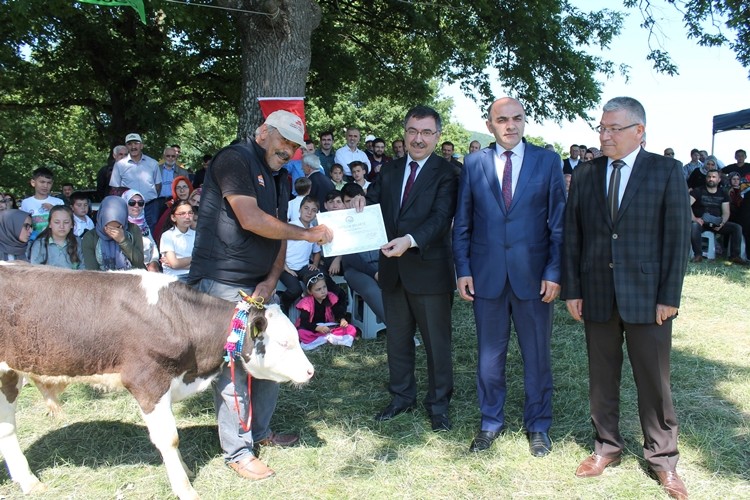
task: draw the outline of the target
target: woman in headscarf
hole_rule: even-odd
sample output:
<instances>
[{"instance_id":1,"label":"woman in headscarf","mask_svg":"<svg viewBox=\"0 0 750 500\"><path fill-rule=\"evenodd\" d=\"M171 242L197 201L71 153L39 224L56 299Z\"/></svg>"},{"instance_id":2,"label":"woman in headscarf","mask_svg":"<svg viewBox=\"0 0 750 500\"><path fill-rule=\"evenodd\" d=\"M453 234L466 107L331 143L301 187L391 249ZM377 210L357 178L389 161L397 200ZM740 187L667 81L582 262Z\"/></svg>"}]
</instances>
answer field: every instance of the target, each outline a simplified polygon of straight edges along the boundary
<instances>
[{"instance_id":1,"label":"woman in headscarf","mask_svg":"<svg viewBox=\"0 0 750 500\"><path fill-rule=\"evenodd\" d=\"M26 254L27 247L33 228L31 221L31 216L27 213L17 209L8 209L0 212L0 260L5 261L12 261L17 260L28 261Z\"/></svg>"},{"instance_id":2,"label":"woman in headscarf","mask_svg":"<svg viewBox=\"0 0 750 500\"><path fill-rule=\"evenodd\" d=\"M86 269L101 270L125 270L133 268L145 269L142 232L138 226L128 221L128 206L125 200L118 196L107 196L102 200L96 223L95 230L86 232L82 240L83 246L84 261Z\"/></svg>"},{"instance_id":3,"label":"woman in headscarf","mask_svg":"<svg viewBox=\"0 0 750 500\"><path fill-rule=\"evenodd\" d=\"M184 176L176 176L172 183L172 198L166 202L164 211L154 228L153 227L152 235L155 241L160 241L165 226L170 217L171 210L177 200L188 200L193 191L193 186L190 180Z\"/></svg>"},{"instance_id":4,"label":"woman in headscarf","mask_svg":"<svg viewBox=\"0 0 750 500\"><path fill-rule=\"evenodd\" d=\"M133 224L137 225L141 230L143 237L144 261L148 270L152 272L160 272L159 261L160 257L159 250L156 243L151 236L149 227L146 221L144 211L145 202L142 195L138 190L130 189L122 194L122 198L127 202L128 208L128 221Z\"/></svg>"}]
</instances>

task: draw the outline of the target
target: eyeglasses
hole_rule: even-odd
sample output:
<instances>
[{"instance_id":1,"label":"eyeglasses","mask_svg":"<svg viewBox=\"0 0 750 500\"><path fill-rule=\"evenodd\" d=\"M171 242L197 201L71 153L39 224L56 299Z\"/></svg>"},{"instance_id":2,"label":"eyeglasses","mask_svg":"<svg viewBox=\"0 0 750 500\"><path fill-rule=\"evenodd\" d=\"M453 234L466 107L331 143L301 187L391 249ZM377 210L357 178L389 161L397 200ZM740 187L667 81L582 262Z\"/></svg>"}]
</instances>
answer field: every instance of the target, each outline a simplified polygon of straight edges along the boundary
<instances>
[{"instance_id":1,"label":"eyeglasses","mask_svg":"<svg viewBox=\"0 0 750 500\"><path fill-rule=\"evenodd\" d=\"M189 189L188 186L178 186L180 185L176 186L176 190L185 190Z\"/></svg>"},{"instance_id":2,"label":"eyeglasses","mask_svg":"<svg viewBox=\"0 0 750 500\"><path fill-rule=\"evenodd\" d=\"M129 202L128 200L128 205L132 207L136 206L142 207L145 205L145 201L142 200L138 201L134 200L130 200Z\"/></svg>"},{"instance_id":3,"label":"eyeglasses","mask_svg":"<svg viewBox=\"0 0 750 500\"><path fill-rule=\"evenodd\" d=\"M307 286L309 287L325 277L323 273L319 273L319 274L313 276L309 278L307 282Z\"/></svg>"},{"instance_id":4,"label":"eyeglasses","mask_svg":"<svg viewBox=\"0 0 750 500\"><path fill-rule=\"evenodd\" d=\"M176 158L177 155L163 155L167 158Z\"/></svg>"},{"instance_id":5,"label":"eyeglasses","mask_svg":"<svg viewBox=\"0 0 750 500\"><path fill-rule=\"evenodd\" d=\"M185 217L194 215L194 212L192 211L187 211L189 212L184 212L176 213L173 215L180 217Z\"/></svg>"},{"instance_id":6,"label":"eyeglasses","mask_svg":"<svg viewBox=\"0 0 750 500\"><path fill-rule=\"evenodd\" d=\"M432 137L438 133L438 132L427 129L421 131L413 128L406 129L406 134L410 137L415 137L420 134L424 138L428 139Z\"/></svg>"},{"instance_id":7,"label":"eyeglasses","mask_svg":"<svg viewBox=\"0 0 750 500\"><path fill-rule=\"evenodd\" d=\"M613 135L623 131L624 130L637 126L640 123L635 123L624 127L614 128L604 127L600 125L595 128L595 131L601 135L608 134Z\"/></svg>"},{"instance_id":8,"label":"eyeglasses","mask_svg":"<svg viewBox=\"0 0 750 500\"><path fill-rule=\"evenodd\" d=\"M13 199L9 197L5 198L4 197L4 201L7 203L12 203L13 201Z\"/></svg>"},{"instance_id":9,"label":"eyeglasses","mask_svg":"<svg viewBox=\"0 0 750 500\"><path fill-rule=\"evenodd\" d=\"M33 228L32 224L28 223L24 223L23 225L23 229L28 230L32 230Z\"/></svg>"}]
</instances>

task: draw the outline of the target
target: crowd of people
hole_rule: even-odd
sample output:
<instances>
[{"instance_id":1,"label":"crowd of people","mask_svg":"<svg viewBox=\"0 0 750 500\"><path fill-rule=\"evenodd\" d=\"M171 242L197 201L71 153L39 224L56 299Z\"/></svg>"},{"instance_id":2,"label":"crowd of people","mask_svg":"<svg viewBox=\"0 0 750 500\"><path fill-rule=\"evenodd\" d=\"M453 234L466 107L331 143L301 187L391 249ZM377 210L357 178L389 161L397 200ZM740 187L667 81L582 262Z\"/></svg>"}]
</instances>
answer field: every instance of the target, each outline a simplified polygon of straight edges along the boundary
<instances>
[{"instance_id":1,"label":"crowd of people","mask_svg":"<svg viewBox=\"0 0 750 500\"><path fill-rule=\"evenodd\" d=\"M469 450L478 453L490 448L505 427L505 368L511 321L515 325L524 366L524 423L532 456L543 457L551 452L552 384L550 342L554 301L562 296L573 319L584 321L588 347L591 415L596 433L594 452L576 470L577 477L594 477L619 461L625 445L618 429L619 381L624 340L639 387L639 409L644 436L644 458L667 493L676 498L688 497L677 471L677 426L669 383L669 358L672 320L676 315L690 245L695 263L702 262L701 235L708 229L725 238L730 261L745 265L740 246L750 238L750 204L744 201L750 185L750 170L744 149L736 151L734 164L727 165L697 148L683 166L668 147L662 156L645 152L645 110L632 98L616 98L605 105L598 130L601 148L572 145L564 162L550 145L540 148L523 140L525 110L517 100L503 97L489 107L486 125L496 140L485 148L473 140L462 163L456 156L453 142L440 142L442 123L437 111L418 105L405 116L403 137L390 142L392 155L386 155L386 140L369 134L360 150L361 130L349 126L343 147L334 149L334 132L321 132L318 145L305 139L301 119L286 111L272 112L248 143L235 143L204 159L203 168L193 175L179 164L179 145L165 147L161 163L143 153L141 135L131 132L112 152L112 163L100 171L100 190L107 192L93 221L86 197L66 184L60 197L51 196L55 174L44 167L34 170L30 183L35 192L16 208L16 200L6 193L0 199L0 258L77 269L104 270L146 269L171 275L214 296L237 301L239 289L268 302L278 299L285 313L297 308L300 343L308 350L327 343L351 346L356 333L346 314L348 296L331 278L341 274L386 326L390 402L374 417L382 423L417 408L414 336L418 327L428 358L428 388L423 404L434 432L452 429L449 410L453 389L451 310L456 289L461 299L472 302L478 335L477 387L482 418ZM299 436L273 433L270 426L279 388L273 381L252 380L252 391L223 372L214 390L220 437L226 463L242 476L257 481L275 473L257 458L259 446L296 445ZM320 249L336 235L315 220L319 212L352 208L356 212L373 203L380 204L389 241L378 250L324 259ZM255 415L251 431L239 426L234 394L253 401Z\"/></svg>"}]
</instances>

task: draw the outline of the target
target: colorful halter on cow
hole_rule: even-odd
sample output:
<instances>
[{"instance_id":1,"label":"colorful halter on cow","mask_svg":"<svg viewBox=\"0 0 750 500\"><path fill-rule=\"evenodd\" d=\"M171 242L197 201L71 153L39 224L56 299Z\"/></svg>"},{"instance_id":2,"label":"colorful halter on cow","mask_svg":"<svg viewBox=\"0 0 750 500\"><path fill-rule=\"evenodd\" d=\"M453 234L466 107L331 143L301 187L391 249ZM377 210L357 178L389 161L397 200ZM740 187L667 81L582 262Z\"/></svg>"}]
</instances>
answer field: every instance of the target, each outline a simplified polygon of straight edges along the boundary
<instances>
[{"instance_id":1,"label":"colorful halter on cow","mask_svg":"<svg viewBox=\"0 0 750 500\"><path fill-rule=\"evenodd\" d=\"M262 297L254 298L248 295L244 291L238 290L242 300L237 302L229 329L229 333L225 347L227 353L223 360L229 363L232 385L235 386L235 358L241 355L244 342L247 332L247 327L248 313L251 307L261 310L265 309L264 301ZM246 433L251 429L252 414L251 395L251 375L249 371L247 373L247 391L248 395L247 402L248 412L247 419L243 420L240 408L239 399L235 389L234 396L235 406L241 426ZM255 339L260 335L257 327L253 326L251 333L251 339Z\"/></svg>"},{"instance_id":2,"label":"colorful halter on cow","mask_svg":"<svg viewBox=\"0 0 750 500\"><path fill-rule=\"evenodd\" d=\"M237 302L230 326L230 330L225 347L227 353L223 358L227 362L236 357L241 355L244 342L247 332L247 327L248 313L251 307L261 310L265 309L264 301L262 297L255 298L251 297L241 290L238 291L242 299ZM257 338L259 333L257 328L253 327L251 334L252 339Z\"/></svg>"}]
</instances>

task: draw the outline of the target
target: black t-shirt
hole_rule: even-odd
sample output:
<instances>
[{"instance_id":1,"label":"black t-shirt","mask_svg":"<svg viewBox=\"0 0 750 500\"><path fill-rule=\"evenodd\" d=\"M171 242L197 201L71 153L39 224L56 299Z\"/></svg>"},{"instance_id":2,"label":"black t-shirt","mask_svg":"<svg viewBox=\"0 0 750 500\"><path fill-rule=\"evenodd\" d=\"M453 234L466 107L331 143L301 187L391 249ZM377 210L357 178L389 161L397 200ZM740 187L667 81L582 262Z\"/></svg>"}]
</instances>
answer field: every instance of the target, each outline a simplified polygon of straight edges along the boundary
<instances>
[{"instance_id":1,"label":"black t-shirt","mask_svg":"<svg viewBox=\"0 0 750 500\"><path fill-rule=\"evenodd\" d=\"M702 217L703 213L708 213L712 215L722 217L722 204L729 201L729 196L724 190L719 189L714 193L709 193L706 187L701 188L697 188L690 191L690 196L696 200L692 206L693 214L697 217Z\"/></svg>"},{"instance_id":2,"label":"black t-shirt","mask_svg":"<svg viewBox=\"0 0 750 500\"><path fill-rule=\"evenodd\" d=\"M265 150L252 140L249 144L239 144L226 147L216 154L205 176L201 197L201 204L189 279L192 284L203 277L231 285L251 287L264 280L271 269L280 249L281 241L263 237L242 228L226 198L230 195L250 196L256 199L260 209L266 213L285 221L289 194L286 169L282 169L277 173L272 172L265 160Z\"/></svg>"}]
</instances>

